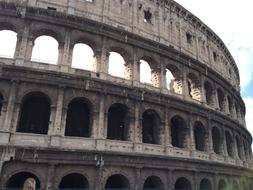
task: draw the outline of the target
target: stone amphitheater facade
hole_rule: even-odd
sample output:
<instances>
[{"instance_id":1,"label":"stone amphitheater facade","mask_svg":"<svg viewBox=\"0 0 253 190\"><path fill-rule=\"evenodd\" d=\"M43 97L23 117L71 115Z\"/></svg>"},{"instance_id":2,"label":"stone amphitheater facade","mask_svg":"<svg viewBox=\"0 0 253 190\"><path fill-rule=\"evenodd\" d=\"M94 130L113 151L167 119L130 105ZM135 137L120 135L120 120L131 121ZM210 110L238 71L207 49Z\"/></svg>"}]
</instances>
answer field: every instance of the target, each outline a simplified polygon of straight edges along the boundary
<instances>
[{"instance_id":1,"label":"stone amphitheater facade","mask_svg":"<svg viewBox=\"0 0 253 190\"><path fill-rule=\"evenodd\" d=\"M0 30L10 30L17 33L17 42L13 58L0 57L0 173L0 189L20 189L24 186L33 189L74 189L107 190L111 189L148 190L223 190L227 188L237 190L253 190L252 155L251 148L252 138L245 125L245 106L240 94L240 81L238 69L230 53L220 38L194 15L172 0L0 0ZM52 36L59 43L57 64L49 64L31 60L35 40L42 35ZM88 44L94 52L95 61L91 71L72 68L72 57L74 46L78 43ZM122 79L108 74L110 52L118 52L125 59L125 75ZM140 60L145 60L151 68L151 84L140 82ZM168 89L166 83L166 70L170 71L174 77Z\"/></svg>"}]
</instances>

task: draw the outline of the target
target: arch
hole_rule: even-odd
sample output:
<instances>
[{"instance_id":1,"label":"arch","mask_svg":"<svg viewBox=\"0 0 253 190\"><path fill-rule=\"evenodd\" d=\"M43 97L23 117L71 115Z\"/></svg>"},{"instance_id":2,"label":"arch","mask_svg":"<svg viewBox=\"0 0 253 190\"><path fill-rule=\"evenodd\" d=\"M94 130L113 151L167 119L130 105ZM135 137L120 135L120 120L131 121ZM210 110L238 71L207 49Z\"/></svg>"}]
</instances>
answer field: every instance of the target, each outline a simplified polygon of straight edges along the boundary
<instances>
[{"instance_id":1,"label":"arch","mask_svg":"<svg viewBox=\"0 0 253 190\"><path fill-rule=\"evenodd\" d=\"M219 128L218 128L214 126L212 129L212 137L213 147L213 151L217 154L221 154L221 141L222 143L221 134Z\"/></svg>"},{"instance_id":2,"label":"arch","mask_svg":"<svg viewBox=\"0 0 253 190\"><path fill-rule=\"evenodd\" d=\"M118 103L114 103L116 104L111 105L108 111L108 115L107 132L107 139L118 140L128 140L129 122L128 114L128 110L129 110L126 105Z\"/></svg>"},{"instance_id":3,"label":"arch","mask_svg":"<svg viewBox=\"0 0 253 190\"><path fill-rule=\"evenodd\" d=\"M145 181L143 185L143 190L161 190L163 189L163 185L161 179L159 177L155 176L149 176Z\"/></svg>"},{"instance_id":4,"label":"arch","mask_svg":"<svg viewBox=\"0 0 253 190\"><path fill-rule=\"evenodd\" d=\"M200 101L201 99L200 84L200 82L197 76L193 73L189 73L187 76L188 92L190 97L193 99Z\"/></svg>"},{"instance_id":5,"label":"arch","mask_svg":"<svg viewBox=\"0 0 253 190\"><path fill-rule=\"evenodd\" d=\"M220 111L225 111L225 98L224 94L221 89L218 88L217 92L218 98L218 100Z\"/></svg>"},{"instance_id":6,"label":"arch","mask_svg":"<svg viewBox=\"0 0 253 190\"><path fill-rule=\"evenodd\" d=\"M177 180L175 184L175 190L192 190L191 184L189 180L183 177L182 177L178 179Z\"/></svg>"},{"instance_id":7,"label":"arch","mask_svg":"<svg viewBox=\"0 0 253 190\"><path fill-rule=\"evenodd\" d=\"M59 190L72 190L70 189L77 190L77 189L84 190L88 190L89 188L89 183L87 179L83 175L76 173L72 173L67 175L62 178L60 183L59 186Z\"/></svg>"},{"instance_id":8,"label":"arch","mask_svg":"<svg viewBox=\"0 0 253 190\"><path fill-rule=\"evenodd\" d=\"M85 137L90 137L91 131L92 122L91 111L91 104L88 99L82 98L75 98L69 103L67 113L66 123L65 136Z\"/></svg>"},{"instance_id":9,"label":"arch","mask_svg":"<svg viewBox=\"0 0 253 190\"><path fill-rule=\"evenodd\" d=\"M107 179L105 187L105 190L130 190L130 185L128 179L124 176L120 174L115 174L111 176Z\"/></svg>"},{"instance_id":10,"label":"arch","mask_svg":"<svg viewBox=\"0 0 253 190\"><path fill-rule=\"evenodd\" d=\"M150 110L146 110L142 115L142 142L144 143L155 144L159 144L160 122L161 124L160 118L156 111L149 109Z\"/></svg>"},{"instance_id":11,"label":"arch","mask_svg":"<svg viewBox=\"0 0 253 190\"><path fill-rule=\"evenodd\" d=\"M20 115L17 130L17 132L31 133L42 134L47 134L49 125L50 113L50 100L46 94L39 92L32 92L25 96L22 100Z\"/></svg>"},{"instance_id":12,"label":"arch","mask_svg":"<svg viewBox=\"0 0 253 190\"><path fill-rule=\"evenodd\" d=\"M218 190L226 190L227 186L226 182L222 179L221 179L218 184Z\"/></svg>"},{"instance_id":13,"label":"arch","mask_svg":"<svg viewBox=\"0 0 253 190\"><path fill-rule=\"evenodd\" d=\"M226 131L225 132L226 145L228 156L233 157L233 140L231 135L230 132Z\"/></svg>"},{"instance_id":14,"label":"arch","mask_svg":"<svg viewBox=\"0 0 253 190\"><path fill-rule=\"evenodd\" d=\"M152 83L151 77L152 75L152 71L149 63L146 61L142 59L140 61L140 82L145 83L153 84Z\"/></svg>"},{"instance_id":15,"label":"arch","mask_svg":"<svg viewBox=\"0 0 253 190\"><path fill-rule=\"evenodd\" d=\"M17 33L11 30L0 30L0 42L1 40L0 47L0 57L8 58L12 58L14 57L17 41Z\"/></svg>"},{"instance_id":16,"label":"arch","mask_svg":"<svg viewBox=\"0 0 253 190\"><path fill-rule=\"evenodd\" d=\"M86 70L93 71L95 71L95 67L96 61L95 55L93 50L89 45L82 43L76 43L74 46L72 56L72 67L74 68Z\"/></svg>"},{"instance_id":17,"label":"arch","mask_svg":"<svg viewBox=\"0 0 253 190\"><path fill-rule=\"evenodd\" d=\"M59 46L58 42L54 37L46 35L42 35L42 36L37 37L34 42L34 46L32 52L31 61L41 62L44 63L53 64L57 64L58 58L58 46Z\"/></svg>"},{"instance_id":18,"label":"arch","mask_svg":"<svg viewBox=\"0 0 253 190\"><path fill-rule=\"evenodd\" d=\"M113 51L112 50L109 54L109 60L108 64L109 64L108 72L110 75L122 78L126 78L125 76L126 72L125 65L126 63L124 58L120 53Z\"/></svg>"},{"instance_id":19,"label":"arch","mask_svg":"<svg viewBox=\"0 0 253 190\"><path fill-rule=\"evenodd\" d=\"M170 64L169 63L166 67L166 85L167 89L168 89L178 94L182 94L182 83L180 70L174 65Z\"/></svg>"},{"instance_id":20,"label":"arch","mask_svg":"<svg viewBox=\"0 0 253 190\"><path fill-rule=\"evenodd\" d=\"M214 104L213 89L212 85L207 80L204 84L205 92L206 101L207 105L211 105L210 106Z\"/></svg>"},{"instance_id":21,"label":"arch","mask_svg":"<svg viewBox=\"0 0 253 190\"><path fill-rule=\"evenodd\" d=\"M237 181L233 180L232 186L231 190L239 190L239 186Z\"/></svg>"},{"instance_id":22,"label":"arch","mask_svg":"<svg viewBox=\"0 0 253 190\"><path fill-rule=\"evenodd\" d=\"M194 132L195 146L196 150L203 151L207 150L206 149L206 143L207 133L205 128L203 124L199 121L197 121L196 123L195 121L194 128Z\"/></svg>"},{"instance_id":23,"label":"arch","mask_svg":"<svg viewBox=\"0 0 253 190\"><path fill-rule=\"evenodd\" d=\"M5 186L6 186L7 189L21 189L25 186L29 185L37 188L35 189L38 190L41 188L41 184L39 178L35 175L33 173L27 172L20 172L11 176L8 180Z\"/></svg>"},{"instance_id":24,"label":"arch","mask_svg":"<svg viewBox=\"0 0 253 190\"><path fill-rule=\"evenodd\" d=\"M242 158L242 148L240 147L242 147L241 144L240 138L237 136L236 137L236 144L238 156L241 160Z\"/></svg>"},{"instance_id":25,"label":"arch","mask_svg":"<svg viewBox=\"0 0 253 190\"><path fill-rule=\"evenodd\" d=\"M180 148L186 148L187 140L187 133L188 129L184 119L179 116L174 116L171 120L171 132L172 146Z\"/></svg>"},{"instance_id":26,"label":"arch","mask_svg":"<svg viewBox=\"0 0 253 190\"><path fill-rule=\"evenodd\" d=\"M212 186L210 181L207 179L205 178L201 180L199 190L212 190Z\"/></svg>"}]
</instances>

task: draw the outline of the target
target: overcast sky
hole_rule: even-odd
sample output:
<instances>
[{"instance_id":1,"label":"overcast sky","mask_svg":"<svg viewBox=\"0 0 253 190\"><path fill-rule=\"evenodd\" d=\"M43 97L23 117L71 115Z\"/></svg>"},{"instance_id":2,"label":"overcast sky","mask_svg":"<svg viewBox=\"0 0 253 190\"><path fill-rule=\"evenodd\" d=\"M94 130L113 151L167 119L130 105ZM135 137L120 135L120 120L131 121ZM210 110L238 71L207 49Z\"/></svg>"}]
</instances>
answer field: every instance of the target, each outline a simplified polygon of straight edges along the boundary
<instances>
[{"instance_id":1,"label":"overcast sky","mask_svg":"<svg viewBox=\"0 0 253 190\"><path fill-rule=\"evenodd\" d=\"M246 105L246 117L247 127L253 135L253 21L252 23L253 15L253 0L242 0L238 1L234 0L174 0L177 2L195 15L200 19L216 33L224 42L228 48L235 60L239 69L241 82L241 93Z\"/></svg>"}]
</instances>

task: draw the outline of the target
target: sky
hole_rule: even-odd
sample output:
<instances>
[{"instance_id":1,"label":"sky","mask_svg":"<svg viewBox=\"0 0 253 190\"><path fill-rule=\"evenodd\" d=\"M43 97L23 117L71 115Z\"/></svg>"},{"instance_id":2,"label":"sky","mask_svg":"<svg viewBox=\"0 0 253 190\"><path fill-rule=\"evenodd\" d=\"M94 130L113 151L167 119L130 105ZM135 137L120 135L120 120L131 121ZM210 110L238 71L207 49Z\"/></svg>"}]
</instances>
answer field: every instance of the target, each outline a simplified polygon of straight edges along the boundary
<instances>
[{"instance_id":1,"label":"sky","mask_svg":"<svg viewBox=\"0 0 253 190\"><path fill-rule=\"evenodd\" d=\"M241 90L241 94L244 100L246 107L246 122L248 130L253 134L253 21L252 23L253 13L252 9L253 7L253 0L242 0L238 1L234 0L174 0L177 2L188 10L196 16L201 20L208 26L221 38L228 48L236 62L240 73Z\"/></svg>"}]
</instances>

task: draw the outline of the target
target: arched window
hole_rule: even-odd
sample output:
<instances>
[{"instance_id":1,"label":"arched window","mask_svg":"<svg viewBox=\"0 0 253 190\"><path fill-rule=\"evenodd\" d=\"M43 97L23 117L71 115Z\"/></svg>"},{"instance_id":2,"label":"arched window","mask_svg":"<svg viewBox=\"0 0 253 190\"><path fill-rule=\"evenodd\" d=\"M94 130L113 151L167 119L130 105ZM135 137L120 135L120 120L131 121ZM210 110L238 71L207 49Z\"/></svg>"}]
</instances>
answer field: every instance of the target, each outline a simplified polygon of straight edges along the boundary
<instances>
[{"instance_id":1,"label":"arched window","mask_svg":"<svg viewBox=\"0 0 253 190\"><path fill-rule=\"evenodd\" d=\"M207 179L202 179L200 183L200 189L198 190L212 190L212 186L210 181Z\"/></svg>"},{"instance_id":2,"label":"arched window","mask_svg":"<svg viewBox=\"0 0 253 190\"><path fill-rule=\"evenodd\" d=\"M32 53L31 61L40 62L51 64L57 64L58 58L58 43L56 39L50 36L49 36L44 35L39 37L34 41L34 45Z\"/></svg>"},{"instance_id":3,"label":"arched window","mask_svg":"<svg viewBox=\"0 0 253 190\"><path fill-rule=\"evenodd\" d=\"M201 97L200 88L200 83L198 78L195 74L191 73L189 73L187 77L188 88L189 92L189 96L193 99L200 101Z\"/></svg>"},{"instance_id":4,"label":"arched window","mask_svg":"<svg viewBox=\"0 0 253 190\"><path fill-rule=\"evenodd\" d=\"M226 144L227 152L230 157L233 157L233 141L232 137L228 131L225 132Z\"/></svg>"},{"instance_id":5,"label":"arched window","mask_svg":"<svg viewBox=\"0 0 253 190\"><path fill-rule=\"evenodd\" d=\"M72 67L74 68L86 70L92 71L96 71L95 70L94 66L95 68L96 59L94 55L94 53L91 47L86 44L80 43L78 43L74 45L72 57Z\"/></svg>"},{"instance_id":6,"label":"arched window","mask_svg":"<svg viewBox=\"0 0 253 190\"><path fill-rule=\"evenodd\" d=\"M221 111L225 111L225 97L223 93L219 88L217 91L218 95L218 99L219 107Z\"/></svg>"},{"instance_id":7,"label":"arched window","mask_svg":"<svg viewBox=\"0 0 253 190\"><path fill-rule=\"evenodd\" d=\"M128 118L128 109L125 105L117 103L112 105L111 105L108 111L108 115L107 132L107 137L108 139L119 140L128 140L128 127L129 123Z\"/></svg>"},{"instance_id":8,"label":"arched window","mask_svg":"<svg viewBox=\"0 0 253 190\"><path fill-rule=\"evenodd\" d=\"M59 185L59 190L79 190L77 189L83 190L87 190L89 189L89 185L88 181L83 175L75 173L71 174L69 174L63 177Z\"/></svg>"},{"instance_id":9,"label":"arched window","mask_svg":"<svg viewBox=\"0 0 253 190\"><path fill-rule=\"evenodd\" d=\"M0 116L1 116L3 104L3 100L4 100L3 96L0 92Z\"/></svg>"},{"instance_id":10,"label":"arched window","mask_svg":"<svg viewBox=\"0 0 253 190\"><path fill-rule=\"evenodd\" d=\"M224 180L220 180L218 186L218 190L226 190L227 186L226 182Z\"/></svg>"},{"instance_id":11,"label":"arched window","mask_svg":"<svg viewBox=\"0 0 253 190\"><path fill-rule=\"evenodd\" d=\"M89 137L91 132L91 116L90 105L86 99L82 98L76 98L70 102L68 106L67 116L66 123L65 136L85 137Z\"/></svg>"},{"instance_id":12,"label":"arched window","mask_svg":"<svg viewBox=\"0 0 253 190\"><path fill-rule=\"evenodd\" d=\"M153 110L146 110L142 115L142 139L143 143L155 144L159 144L159 140L160 122L160 118L157 113Z\"/></svg>"},{"instance_id":13,"label":"arched window","mask_svg":"<svg viewBox=\"0 0 253 190\"><path fill-rule=\"evenodd\" d=\"M170 64L166 66L166 85L167 89L173 92L178 94L182 94L182 82L179 69L175 66Z\"/></svg>"},{"instance_id":14,"label":"arched window","mask_svg":"<svg viewBox=\"0 0 253 190\"><path fill-rule=\"evenodd\" d=\"M1 30L0 33L0 57L11 58L15 57L14 56L15 51L16 47L17 39L17 33L9 30Z\"/></svg>"},{"instance_id":15,"label":"arched window","mask_svg":"<svg viewBox=\"0 0 253 190\"><path fill-rule=\"evenodd\" d=\"M108 71L110 75L118 77L125 78L125 63L126 65L124 58L121 56L122 55L116 52L110 52L109 59L109 71Z\"/></svg>"},{"instance_id":16,"label":"arched window","mask_svg":"<svg viewBox=\"0 0 253 190\"><path fill-rule=\"evenodd\" d=\"M242 147L241 149L242 145L241 147L241 142L238 136L236 136L236 143L238 155L239 158L242 159Z\"/></svg>"},{"instance_id":17,"label":"arched window","mask_svg":"<svg viewBox=\"0 0 253 190\"><path fill-rule=\"evenodd\" d=\"M37 176L29 172L22 172L15 174L7 181L6 186L7 189L23 189L23 187L27 187L28 183L31 189L34 189L39 190L40 188L40 182Z\"/></svg>"},{"instance_id":18,"label":"arched window","mask_svg":"<svg viewBox=\"0 0 253 190\"><path fill-rule=\"evenodd\" d=\"M206 146L206 139L207 137L206 130L202 123L200 122L195 122L194 127L194 132L195 146L196 150L203 151L205 151L206 148L205 144Z\"/></svg>"},{"instance_id":19,"label":"arched window","mask_svg":"<svg viewBox=\"0 0 253 190\"><path fill-rule=\"evenodd\" d=\"M105 187L105 190L130 190L130 185L128 179L124 176L119 174L115 174L115 175L110 176L107 180Z\"/></svg>"},{"instance_id":20,"label":"arched window","mask_svg":"<svg viewBox=\"0 0 253 190\"><path fill-rule=\"evenodd\" d=\"M187 179L183 177L182 177L178 179L177 180L175 184L175 190L192 190L190 181Z\"/></svg>"},{"instance_id":21,"label":"arched window","mask_svg":"<svg viewBox=\"0 0 253 190\"><path fill-rule=\"evenodd\" d=\"M213 105L214 102L213 97L213 89L210 83L206 81L204 85L205 90L206 102L208 105Z\"/></svg>"},{"instance_id":22,"label":"arched window","mask_svg":"<svg viewBox=\"0 0 253 190\"><path fill-rule=\"evenodd\" d=\"M216 154L221 154L221 143L222 141L220 131L217 127L213 127L212 130L212 135L213 149Z\"/></svg>"},{"instance_id":23,"label":"arched window","mask_svg":"<svg viewBox=\"0 0 253 190\"><path fill-rule=\"evenodd\" d=\"M17 132L32 133L43 134L47 134L48 130L50 114L50 102L48 97L42 93L38 92L34 93L32 93L24 97L22 101L21 110L19 121L19 126L18 124Z\"/></svg>"},{"instance_id":24,"label":"arched window","mask_svg":"<svg viewBox=\"0 0 253 190\"><path fill-rule=\"evenodd\" d=\"M171 120L171 132L172 146L180 148L185 148L187 143L187 132L188 130L185 122L184 119L178 116L174 116Z\"/></svg>"},{"instance_id":25,"label":"arched window","mask_svg":"<svg viewBox=\"0 0 253 190\"><path fill-rule=\"evenodd\" d=\"M160 178L156 176L152 176L148 177L145 181L143 186L143 190L160 190L164 189L162 187L162 182Z\"/></svg>"},{"instance_id":26,"label":"arched window","mask_svg":"<svg viewBox=\"0 0 253 190\"><path fill-rule=\"evenodd\" d=\"M152 84L151 75L151 68L148 62L143 60L140 60L140 82L145 83L147 83Z\"/></svg>"}]
</instances>

